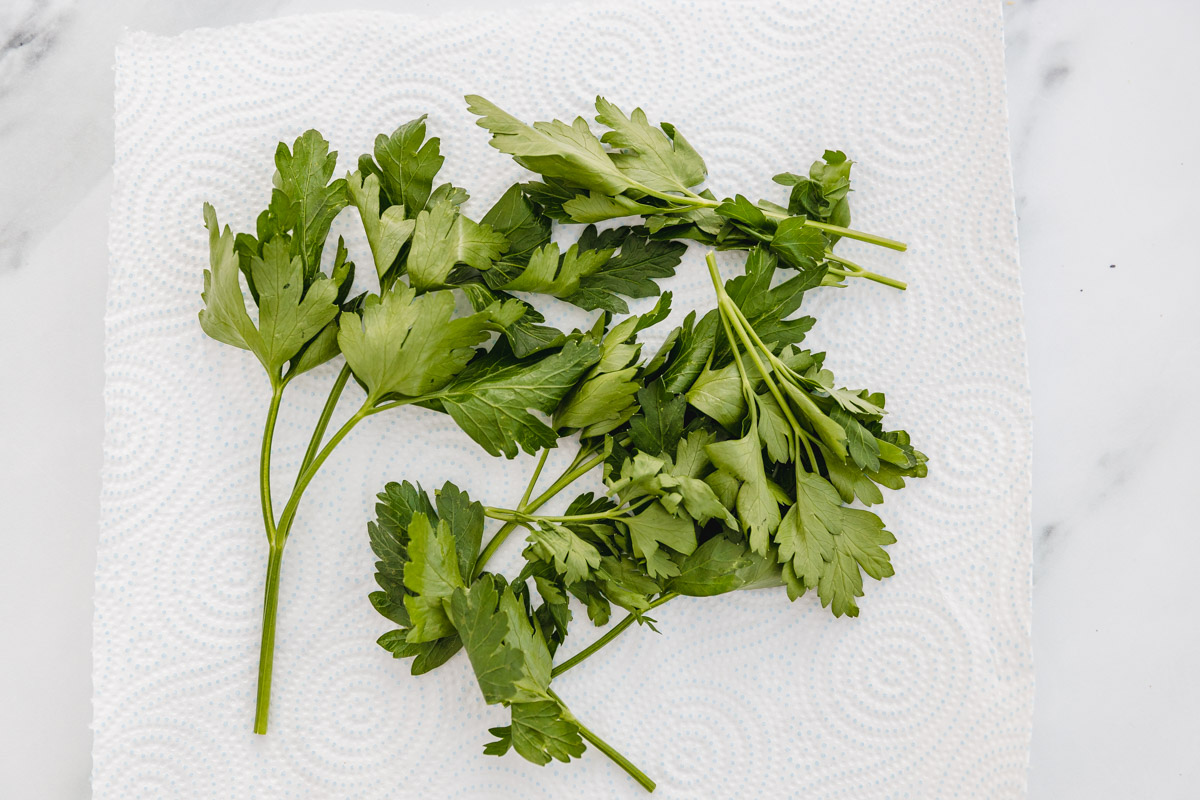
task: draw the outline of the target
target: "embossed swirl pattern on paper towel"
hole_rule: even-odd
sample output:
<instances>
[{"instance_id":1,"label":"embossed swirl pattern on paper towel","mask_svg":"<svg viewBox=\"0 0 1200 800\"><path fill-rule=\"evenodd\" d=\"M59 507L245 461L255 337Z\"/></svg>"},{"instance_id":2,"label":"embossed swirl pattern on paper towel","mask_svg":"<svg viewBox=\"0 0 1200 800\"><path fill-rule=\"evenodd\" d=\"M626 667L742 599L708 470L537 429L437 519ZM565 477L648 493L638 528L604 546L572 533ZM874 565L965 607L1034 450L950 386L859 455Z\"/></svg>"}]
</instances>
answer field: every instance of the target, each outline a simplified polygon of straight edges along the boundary
<instances>
[{"instance_id":1,"label":"embossed swirl pattern on paper towel","mask_svg":"<svg viewBox=\"0 0 1200 800\"><path fill-rule=\"evenodd\" d=\"M779 591L675 603L657 614L663 636L636 629L560 683L576 712L658 780L662 797L1011 797L1023 793L1032 685L1029 648L1029 407L1005 121L1000 17L990 3L863 0L841 5L672 1L644 5L618 0L600 7L568 6L527 13L434 19L373 15L298 18L164 39L132 34L117 51L116 160L107 323L106 452L95 626L95 797L260 797L413 798L636 797L640 791L600 756L549 769L481 755L485 726L503 723L503 711L483 705L463 658L417 680L372 642L388 626L367 604L373 565L363 526L383 481L419 477L428 487L450 478L498 503L519 493L527 458L508 469L474 447L445 417L421 410L374 419L335 455L304 502L283 575L271 736L250 735L264 551L254 487L265 383L253 358L204 338L195 320L206 252L199 205L211 199L224 222L246 230L267 198L275 142L316 126L334 142L346 170L379 132L424 112L448 157L444 176L471 189L477 212L522 173L472 123L460 95L478 91L527 118L584 114L596 92L676 123L708 160L714 189L782 199L771 174L801 170L827 146L844 148L858 163L855 224L911 242L903 256L845 242L846 252L910 282L906 295L869 284L823 293L809 301L820 322L811 337L843 380L885 390L895 417L931 456L931 476L885 503L898 576L869 588L860 620L834 620L810 597L790 605ZM288 391L276 438L277 493L285 492L333 371L326 367ZM676 316L710 300L700 252L692 250L675 280ZM362 242L350 220L336 223L354 247ZM722 269L738 269L737 254L721 254ZM579 613L579 636L595 636Z\"/></svg>"}]
</instances>

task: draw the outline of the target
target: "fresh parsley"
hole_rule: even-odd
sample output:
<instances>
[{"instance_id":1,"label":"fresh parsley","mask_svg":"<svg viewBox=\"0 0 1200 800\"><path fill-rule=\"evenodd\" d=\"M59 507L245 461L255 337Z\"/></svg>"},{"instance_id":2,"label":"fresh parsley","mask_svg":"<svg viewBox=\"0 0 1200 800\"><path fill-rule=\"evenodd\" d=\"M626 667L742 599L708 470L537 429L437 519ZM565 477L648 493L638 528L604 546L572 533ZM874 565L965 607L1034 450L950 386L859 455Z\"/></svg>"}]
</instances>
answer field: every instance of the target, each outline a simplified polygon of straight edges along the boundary
<instances>
[{"instance_id":1,"label":"fresh parsley","mask_svg":"<svg viewBox=\"0 0 1200 800\"><path fill-rule=\"evenodd\" d=\"M487 506L450 482L431 495L415 482L387 483L368 528L379 583L370 603L395 626L377 641L419 676L465 650L484 702L508 709L509 724L491 728L485 754L517 753L537 765L580 758L590 744L650 791L654 781L578 719L552 686L554 678L594 655L635 623L656 629L651 613L678 596L708 597L741 590L781 587L793 601L810 591L836 616L857 616L867 577L880 581L894 572L886 547L896 539L872 510L889 490L926 475L926 459L904 431L888 428L883 394L841 386L827 364L834 358L802 347L815 319L799 313L806 293L856 277L904 288L832 253L841 237L903 250L904 244L849 228L850 159L831 150L804 175L783 172L775 180L790 190L786 206L737 194L721 199L704 187L705 162L677 129L597 98L598 137L585 119L525 124L479 96L467 99L495 146L538 175L536 180L510 187L480 219L469 217L465 190L436 180L444 159L422 116L379 138L350 174L335 179L337 155L315 130L276 150L275 188L251 235L220 227L213 207L203 209L211 246L199 322L211 338L252 352L266 370L271 393L261 447L260 494L269 552L255 732L266 732L281 558L304 492L334 450L365 418L410 404L445 413L489 455L538 457L523 494L512 506ZM282 394L295 378L338 357L342 360L288 498L276 516L270 491L271 450ZM669 292L644 314L629 315L628 299L660 296L657 280L673 276L689 241L746 252L743 272L725 282L708 254L713 306L689 314L649 353L640 338L670 314ZM331 222L346 205L358 211L378 288L350 298L355 269L343 241L326 249ZM600 313L583 330L559 331L536 308L546 296ZM575 621L572 598L597 627L611 623L614 606L626 613L594 642L561 659ZM497 550L518 529L524 533L523 568L512 578L486 569ZM568 467L539 491L549 452L567 440L578 448ZM542 508L586 477L599 475L604 493L579 492L559 515ZM361 388L360 406L329 436L328 425L351 379ZM570 241L551 239L554 221L586 224ZM596 224L628 216L637 223L599 229Z\"/></svg>"}]
</instances>

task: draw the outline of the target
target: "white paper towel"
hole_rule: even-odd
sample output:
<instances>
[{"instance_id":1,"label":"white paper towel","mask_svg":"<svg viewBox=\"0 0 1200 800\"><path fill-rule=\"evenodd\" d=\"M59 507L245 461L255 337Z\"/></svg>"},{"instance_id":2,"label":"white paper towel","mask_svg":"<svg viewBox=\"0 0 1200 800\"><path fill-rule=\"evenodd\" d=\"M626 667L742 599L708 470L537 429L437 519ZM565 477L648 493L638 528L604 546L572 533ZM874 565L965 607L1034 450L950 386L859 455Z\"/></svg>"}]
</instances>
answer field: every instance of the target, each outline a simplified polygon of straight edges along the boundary
<instances>
[{"instance_id":1,"label":"white paper towel","mask_svg":"<svg viewBox=\"0 0 1200 800\"><path fill-rule=\"evenodd\" d=\"M802 171L829 146L855 158L855 227L909 241L906 255L844 241L846 255L910 283L905 293L862 282L806 300L819 322L810 339L846 384L886 391L894 419L930 457L930 477L888 497L880 512L900 541L890 548L897 576L868 586L860 619L833 619L811 596L791 605L781 590L675 602L656 613L663 635L636 628L555 685L578 716L657 780L664 798L990 798L1023 796L1033 687L1030 648L1030 418L1006 124L1001 18L996 2L859 0L852 3L618 2L523 13L432 19L370 14L294 18L173 38L127 35L116 57L116 157L107 324L106 444L94 630L95 798L422 798L637 797L642 790L598 753L547 768L482 755L488 725L505 724L505 710L484 706L465 657L418 679L373 642L389 626L367 602L374 567L364 526L385 480L455 481L479 498L500 505L516 500L532 463L491 460L442 416L412 408L370 419L328 462L302 503L283 569L270 735L251 734L265 553L256 489L258 445L269 390L253 357L205 338L196 320L206 249L200 204L212 200L223 222L247 231L268 197L275 144L316 126L340 152L343 172L379 133L424 112L447 157L444 177L470 189L477 215L523 172L489 145L460 98L478 92L527 120L588 114L596 93L676 124L707 160L716 193L784 198L769 177L782 170ZM276 495L286 494L335 368L327 366L288 389L276 439ZM679 314L713 298L697 247L669 285ZM348 212L337 224L361 264L371 263ZM577 612L572 645L596 634ZM516 565L514 543L498 563ZM724 254L727 273L742 257Z\"/></svg>"}]
</instances>

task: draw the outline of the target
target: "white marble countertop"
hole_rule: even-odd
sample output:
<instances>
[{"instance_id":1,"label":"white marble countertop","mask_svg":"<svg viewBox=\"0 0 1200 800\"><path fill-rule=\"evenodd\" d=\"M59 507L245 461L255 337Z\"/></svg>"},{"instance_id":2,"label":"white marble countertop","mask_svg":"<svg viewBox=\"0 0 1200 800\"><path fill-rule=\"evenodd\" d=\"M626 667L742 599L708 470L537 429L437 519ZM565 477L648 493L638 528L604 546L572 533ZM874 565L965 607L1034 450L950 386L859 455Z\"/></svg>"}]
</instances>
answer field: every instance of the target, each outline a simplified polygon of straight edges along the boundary
<instances>
[{"instance_id":1,"label":"white marble countertop","mask_svg":"<svg viewBox=\"0 0 1200 800\"><path fill-rule=\"evenodd\" d=\"M1195 798L1200 779L1200 626L1189 574L1200 556L1200 525L1190 519L1190 457L1200 442L1186 410L1199 394L1200 324L1192 307L1200 291L1200 258L1187 233L1200 213L1200 103L1200 5L1182 2L1088 3L1018 0L1005 4L1011 127L1035 416L1034 534L1036 706L1029 793L1034 798ZM7 2L0 9L0 151L6 154L0 204L0 307L5 329L0 361L0 643L0 798L86 798L90 767L90 625L103 419L103 322L112 141L112 48L123 27L163 33L330 8L318 0L168 4L132 0ZM484 0L429 2L345 2L345 7L442 12L486 5Z\"/></svg>"}]
</instances>

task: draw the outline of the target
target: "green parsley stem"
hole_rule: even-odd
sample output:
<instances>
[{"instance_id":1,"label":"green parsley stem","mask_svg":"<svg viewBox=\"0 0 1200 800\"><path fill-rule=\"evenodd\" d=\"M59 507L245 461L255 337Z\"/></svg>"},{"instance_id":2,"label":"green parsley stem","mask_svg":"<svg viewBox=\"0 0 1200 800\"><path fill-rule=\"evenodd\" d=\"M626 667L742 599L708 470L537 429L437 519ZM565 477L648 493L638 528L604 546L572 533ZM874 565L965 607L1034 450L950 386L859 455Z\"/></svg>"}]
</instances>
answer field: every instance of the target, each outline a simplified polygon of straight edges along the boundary
<instances>
[{"instance_id":1,"label":"green parsley stem","mask_svg":"<svg viewBox=\"0 0 1200 800\"><path fill-rule=\"evenodd\" d=\"M306 468L301 470L292 493L281 515L277 528L280 547L286 540L295 517L299 502L305 490L322 465L336 447L353 429L360 422L380 409L371 409L371 401L369 397L360 409L346 421L317 454Z\"/></svg>"},{"instance_id":2,"label":"green parsley stem","mask_svg":"<svg viewBox=\"0 0 1200 800\"><path fill-rule=\"evenodd\" d=\"M814 220L804 219L805 226L846 238L862 241L898 251L906 251L907 247L905 243L885 237ZM688 191L685 196L675 195L654 190L638 183L635 188L640 192L659 199L674 203L684 199L693 207L717 208L721 201L711 200ZM776 212L769 209L758 208L766 216L779 221L793 215Z\"/></svg>"},{"instance_id":3,"label":"green parsley stem","mask_svg":"<svg viewBox=\"0 0 1200 800\"><path fill-rule=\"evenodd\" d=\"M768 389L776 401L792 429L794 443L797 439L803 445L808 456L811 467L815 469L816 461L805 432L792 412L791 407L776 384L775 375L760 359L758 353L759 348L754 342L762 346L761 340L754 334L752 343L749 332L753 328L745 319L736 305L727 295L722 294L718 301L719 308L725 313L729 313L733 325L742 341ZM770 350L763 347L764 352L770 354Z\"/></svg>"},{"instance_id":4,"label":"green parsley stem","mask_svg":"<svg viewBox=\"0 0 1200 800\"><path fill-rule=\"evenodd\" d=\"M827 249L824 255L826 259L840 264L848 268L845 270L829 268L832 273L850 277L860 277L902 290L906 290L907 283L869 271L857 264L834 254Z\"/></svg>"},{"instance_id":5,"label":"green parsley stem","mask_svg":"<svg viewBox=\"0 0 1200 800\"><path fill-rule=\"evenodd\" d=\"M603 753L619 766L640 785L649 792L653 792L656 787L655 782L616 750L582 724L570 711L560 697L551 689L547 689L549 696L560 706L564 717L575 724L583 738Z\"/></svg>"},{"instance_id":6,"label":"green parsley stem","mask_svg":"<svg viewBox=\"0 0 1200 800\"><path fill-rule=\"evenodd\" d=\"M899 241L884 237L818 221L806 219L804 224L808 227L812 227L819 230L846 238L858 240L902 252L907 250L907 245ZM781 215L768 212L763 212L770 216L777 217Z\"/></svg>"},{"instance_id":7,"label":"green parsley stem","mask_svg":"<svg viewBox=\"0 0 1200 800\"><path fill-rule=\"evenodd\" d=\"M274 521L270 481L270 462L274 432L283 391L287 381L272 380L273 391L264 431L260 459L260 499L266 533L270 547L266 580L254 731L259 734L266 734L273 656L275 624L282 551L281 544L277 546L277 532Z\"/></svg>"},{"instance_id":8,"label":"green parsley stem","mask_svg":"<svg viewBox=\"0 0 1200 800\"><path fill-rule=\"evenodd\" d=\"M552 677L556 677L582 662L612 641L637 620L638 614L630 613L623 619L613 626L594 642L561 664L554 667L551 672ZM647 611L652 610L679 596L676 592L667 592L649 604Z\"/></svg>"},{"instance_id":9,"label":"green parsley stem","mask_svg":"<svg viewBox=\"0 0 1200 800\"><path fill-rule=\"evenodd\" d=\"M741 329L766 356L773 369L777 371L783 378L788 379L799 386L812 388L814 384L811 380L799 374L775 355L770 348L762 340L736 304L726 294L725 296L728 300L727 310L738 319Z\"/></svg>"},{"instance_id":10,"label":"green parsley stem","mask_svg":"<svg viewBox=\"0 0 1200 800\"><path fill-rule=\"evenodd\" d=\"M652 502L656 497L645 497L637 500L627 505L605 511L585 514L553 516L543 515L536 515L518 510L493 507L484 507L484 515L493 519L517 522L535 522L540 521L562 523L584 522L618 518L637 508Z\"/></svg>"},{"instance_id":11,"label":"green parsley stem","mask_svg":"<svg viewBox=\"0 0 1200 800\"><path fill-rule=\"evenodd\" d=\"M519 523L513 520L509 520L496 532L481 552L476 562L472 581L482 572L484 567L494 553L505 540L512 531L519 527Z\"/></svg>"},{"instance_id":12,"label":"green parsley stem","mask_svg":"<svg viewBox=\"0 0 1200 800\"><path fill-rule=\"evenodd\" d=\"M565 472L543 493L526 504L519 510L522 514L535 511L576 480L603 462L606 456L602 453L583 463L579 463L592 452L591 446L583 446ZM497 549L501 546L506 539L521 523L510 518L492 537L479 555L473 572L472 579L478 576Z\"/></svg>"},{"instance_id":13,"label":"green parsley stem","mask_svg":"<svg viewBox=\"0 0 1200 800\"><path fill-rule=\"evenodd\" d=\"M267 734L271 686L276 619L283 549L282 544L277 545L273 543L270 548L265 587L262 633L258 677L255 716L253 729L255 734L263 735Z\"/></svg>"},{"instance_id":14,"label":"green parsley stem","mask_svg":"<svg viewBox=\"0 0 1200 800\"><path fill-rule=\"evenodd\" d=\"M276 537L270 481L270 465L273 443L273 435L277 420L283 390L286 382L272 380L273 391L265 424L260 454L259 477L260 499L266 534L269 544L273 545Z\"/></svg>"},{"instance_id":15,"label":"green parsley stem","mask_svg":"<svg viewBox=\"0 0 1200 800\"><path fill-rule=\"evenodd\" d=\"M333 450L360 421L371 413L368 403L363 405L334 435L325 447L316 454L308 465L301 470L291 495L284 508L277 527L268 522L268 533L270 548L265 588L254 732L261 735L267 733L276 618L283 551L301 496L309 483ZM264 479L264 514L270 519L269 480ZM263 475L267 473L270 446L269 435L264 437L264 464ZM278 400L283 386L278 386L273 397L271 418L277 414Z\"/></svg>"},{"instance_id":16,"label":"green parsley stem","mask_svg":"<svg viewBox=\"0 0 1200 800\"><path fill-rule=\"evenodd\" d=\"M297 476L297 484L301 475L313 461L319 449L336 406L351 374L349 364L344 364L336 379L323 408L304 455Z\"/></svg>"},{"instance_id":17,"label":"green parsley stem","mask_svg":"<svg viewBox=\"0 0 1200 800\"><path fill-rule=\"evenodd\" d=\"M539 458L538 462L518 504L518 509L524 509L529 500L544 467L550 452L550 448L544 448Z\"/></svg>"}]
</instances>

